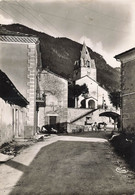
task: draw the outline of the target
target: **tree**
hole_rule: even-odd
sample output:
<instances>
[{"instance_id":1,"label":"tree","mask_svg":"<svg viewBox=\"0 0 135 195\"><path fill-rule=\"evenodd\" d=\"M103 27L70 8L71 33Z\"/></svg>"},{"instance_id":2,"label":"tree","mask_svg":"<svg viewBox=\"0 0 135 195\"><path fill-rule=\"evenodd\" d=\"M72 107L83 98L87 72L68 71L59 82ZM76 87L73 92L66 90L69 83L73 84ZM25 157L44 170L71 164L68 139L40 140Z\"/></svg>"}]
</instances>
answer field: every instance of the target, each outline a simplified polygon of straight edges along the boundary
<instances>
[{"instance_id":1,"label":"tree","mask_svg":"<svg viewBox=\"0 0 135 195\"><path fill-rule=\"evenodd\" d=\"M74 88L74 95L75 97L79 97L81 94L84 95L88 93L89 92L86 84L82 84L84 85L79 86L81 85L75 85Z\"/></svg>"},{"instance_id":2,"label":"tree","mask_svg":"<svg viewBox=\"0 0 135 195\"><path fill-rule=\"evenodd\" d=\"M72 84L74 85L69 85L68 90L68 106L70 107L74 107L75 105L75 98L78 98L81 94L85 96L85 95L89 93L88 88L86 84L80 85L82 86L78 85L76 85Z\"/></svg>"},{"instance_id":3,"label":"tree","mask_svg":"<svg viewBox=\"0 0 135 195\"><path fill-rule=\"evenodd\" d=\"M114 92L110 92L109 96L110 100L114 107L116 107L116 109L120 108L121 103L119 102L121 102L120 99L120 91L112 91Z\"/></svg>"}]
</instances>

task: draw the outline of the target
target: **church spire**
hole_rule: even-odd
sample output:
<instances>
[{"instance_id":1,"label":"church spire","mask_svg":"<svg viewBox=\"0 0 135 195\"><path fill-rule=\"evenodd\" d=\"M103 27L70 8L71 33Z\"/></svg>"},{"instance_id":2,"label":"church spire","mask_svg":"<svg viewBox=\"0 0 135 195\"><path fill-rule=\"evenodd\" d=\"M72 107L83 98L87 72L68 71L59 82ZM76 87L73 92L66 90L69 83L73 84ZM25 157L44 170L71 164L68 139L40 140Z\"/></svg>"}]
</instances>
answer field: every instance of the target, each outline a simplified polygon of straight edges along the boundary
<instances>
[{"instance_id":1,"label":"church spire","mask_svg":"<svg viewBox=\"0 0 135 195\"><path fill-rule=\"evenodd\" d=\"M90 66L90 63L91 59L89 53L89 52L85 43L85 40L83 43L83 47L82 48L80 60L81 60L81 66Z\"/></svg>"},{"instance_id":2,"label":"church spire","mask_svg":"<svg viewBox=\"0 0 135 195\"><path fill-rule=\"evenodd\" d=\"M90 77L94 80L96 81L96 71L95 60L90 58L89 52L85 43L84 41L83 43L82 49L81 53L80 60L76 61L75 63L74 72L74 76L73 76L75 80L76 80L85 76L89 76Z\"/></svg>"}]
</instances>

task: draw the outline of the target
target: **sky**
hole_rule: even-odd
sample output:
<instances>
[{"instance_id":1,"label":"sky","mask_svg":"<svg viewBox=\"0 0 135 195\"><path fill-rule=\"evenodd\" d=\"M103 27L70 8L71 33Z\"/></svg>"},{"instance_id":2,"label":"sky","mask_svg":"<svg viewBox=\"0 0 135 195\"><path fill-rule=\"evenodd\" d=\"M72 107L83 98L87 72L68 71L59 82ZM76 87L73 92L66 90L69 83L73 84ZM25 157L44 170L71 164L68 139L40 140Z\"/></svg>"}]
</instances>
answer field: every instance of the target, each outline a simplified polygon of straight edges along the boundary
<instances>
[{"instance_id":1,"label":"sky","mask_svg":"<svg viewBox=\"0 0 135 195\"><path fill-rule=\"evenodd\" d=\"M71 39L82 44L84 40L87 46L91 48L92 50L101 54L110 66L115 67L119 66L121 64L115 60L114 56L122 52L135 47L135 0L11 0L0 0L0 24L6 24L19 23L27 26L34 29L56 37L66 37Z\"/></svg>"}]
</instances>

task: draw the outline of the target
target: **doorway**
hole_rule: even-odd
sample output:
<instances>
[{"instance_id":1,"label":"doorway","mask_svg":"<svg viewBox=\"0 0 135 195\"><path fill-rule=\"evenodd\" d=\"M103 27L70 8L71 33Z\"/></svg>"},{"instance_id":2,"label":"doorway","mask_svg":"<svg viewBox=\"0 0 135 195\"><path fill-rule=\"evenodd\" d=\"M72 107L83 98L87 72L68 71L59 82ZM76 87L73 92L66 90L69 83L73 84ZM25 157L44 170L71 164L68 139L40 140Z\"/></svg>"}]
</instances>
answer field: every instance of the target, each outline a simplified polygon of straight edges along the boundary
<instances>
[{"instance_id":1,"label":"doorway","mask_svg":"<svg viewBox=\"0 0 135 195\"><path fill-rule=\"evenodd\" d=\"M56 123L57 116L49 116L49 124L51 125L55 125Z\"/></svg>"}]
</instances>

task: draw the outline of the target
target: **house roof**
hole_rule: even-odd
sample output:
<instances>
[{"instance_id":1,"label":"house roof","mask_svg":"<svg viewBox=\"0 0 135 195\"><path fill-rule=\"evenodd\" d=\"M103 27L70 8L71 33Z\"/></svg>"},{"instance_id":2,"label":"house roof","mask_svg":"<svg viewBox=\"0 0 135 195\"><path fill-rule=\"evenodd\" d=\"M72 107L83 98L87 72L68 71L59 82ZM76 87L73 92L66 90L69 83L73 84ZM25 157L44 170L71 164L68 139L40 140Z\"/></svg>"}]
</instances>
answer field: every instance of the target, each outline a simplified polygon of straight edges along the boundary
<instances>
[{"instance_id":1,"label":"house roof","mask_svg":"<svg viewBox=\"0 0 135 195\"><path fill-rule=\"evenodd\" d=\"M118 59L126 54L131 53L129 52L135 51L135 48L132 48L128 50L119 54L115 56L113 57L117 59Z\"/></svg>"},{"instance_id":2,"label":"house roof","mask_svg":"<svg viewBox=\"0 0 135 195\"><path fill-rule=\"evenodd\" d=\"M11 35L13 36L5 35L0 35L0 42L14 42L18 43L16 42L27 43L37 43L38 42L38 38L33 36L17 36Z\"/></svg>"},{"instance_id":3,"label":"house roof","mask_svg":"<svg viewBox=\"0 0 135 195\"><path fill-rule=\"evenodd\" d=\"M5 73L0 70L0 97L4 100L8 102L10 104L14 104L22 107L26 107L29 103L24 97L16 88L15 86L8 77Z\"/></svg>"},{"instance_id":4,"label":"house roof","mask_svg":"<svg viewBox=\"0 0 135 195\"><path fill-rule=\"evenodd\" d=\"M85 114L81 115L78 117L72 120L71 123L73 123L86 116L91 113L95 112L95 111L99 109L95 109L93 110L87 111Z\"/></svg>"}]
</instances>

